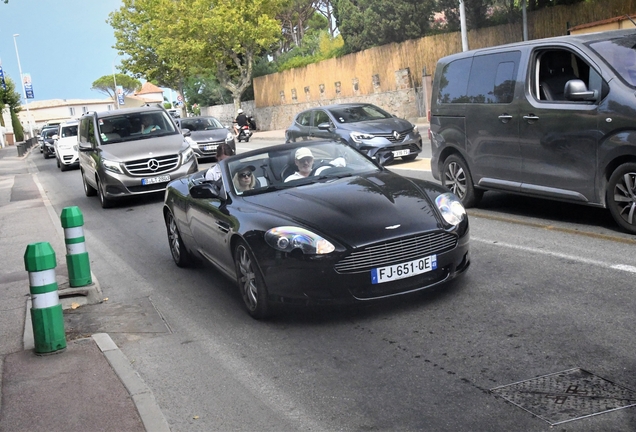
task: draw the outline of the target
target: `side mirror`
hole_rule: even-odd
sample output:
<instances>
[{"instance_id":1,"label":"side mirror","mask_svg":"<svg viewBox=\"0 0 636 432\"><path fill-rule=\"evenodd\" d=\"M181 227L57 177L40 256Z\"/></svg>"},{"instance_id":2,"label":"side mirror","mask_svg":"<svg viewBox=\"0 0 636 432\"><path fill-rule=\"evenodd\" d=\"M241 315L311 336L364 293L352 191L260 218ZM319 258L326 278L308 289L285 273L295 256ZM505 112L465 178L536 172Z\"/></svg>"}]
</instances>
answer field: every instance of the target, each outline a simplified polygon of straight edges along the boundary
<instances>
[{"instance_id":1,"label":"side mirror","mask_svg":"<svg viewBox=\"0 0 636 432\"><path fill-rule=\"evenodd\" d=\"M597 100L598 96L598 92L588 90L586 84L581 80L577 79L573 79L566 82L564 89L564 96L567 100L576 101L592 101Z\"/></svg>"},{"instance_id":2,"label":"side mirror","mask_svg":"<svg viewBox=\"0 0 636 432\"><path fill-rule=\"evenodd\" d=\"M78 151L83 152L91 151L92 149L92 145L89 143L78 143L77 148Z\"/></svg>"},{"instance_id":3,"label":"side mirror","mask_svg":"<svg viewBox=\"0 0 636 432\"><path fill-rule=\"evenodd\" d=\"M190 194L192 198L201 199L218 199L222 201L226 201L227 197L221 181L215 182L211 182L207 181L202 183L194 185L190 189Z\"/></svg>"},{"instance_id":4,"label":"side mirror","mask_svg":"<svg viewBox=\"0 0 636 432\"><path fill-rule=\"evenodd\" d=\"M184 137L188 137L191 136L191 132L190 129L186 128L185 128L181 130L182 134Z\"/></svg>"},{"instance_id":5,"label":"side mirror","mask_svg":"<svg viewBox=\"0 0 636 432\"><path fill-rule=\"evenodd\" d=\"M324 122L322 123L321 123L317 126L319 130L324 130L328 131L331 130L331 124L328 122Z\"/></svg>"},{"instance_id":6,"label":"side mirror","mask_svg":"<svg viewBox=\"0 0 636 432\"><path fill-rule=\"evenodd\" d=\"M56 134L55 134L51 137L54 141L55 140L59 139L59 136Z\"/></svg>"},{"instance_id":7,"label":"side mirror","mask_svg":"<svg viewBox=\"0 0 636 432\"><path fill-rule=\"evenodd\" d=\"M389 164L394 161L395 157L392 151L381 151L377 152L375 157L378 164L383 167L388 164Z\"/></svg>"}]
</instances>

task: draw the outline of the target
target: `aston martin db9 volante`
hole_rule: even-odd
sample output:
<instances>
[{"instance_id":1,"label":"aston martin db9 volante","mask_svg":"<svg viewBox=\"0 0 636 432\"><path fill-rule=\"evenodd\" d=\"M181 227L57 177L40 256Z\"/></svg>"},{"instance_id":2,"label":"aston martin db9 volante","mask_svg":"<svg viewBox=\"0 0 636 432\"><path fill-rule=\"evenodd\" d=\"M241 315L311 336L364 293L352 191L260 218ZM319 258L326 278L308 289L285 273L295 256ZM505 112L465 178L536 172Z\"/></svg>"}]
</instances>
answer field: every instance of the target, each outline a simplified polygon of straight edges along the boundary
<instances>
[{"instance_id":1,"label":"aston martin db9 volante","mask_svg":"<svg viewBox=\"0 0 636 432\"><path fill-rule=\"evenodd\" d=\"M163 210L171 254L176 264L183 267L200 260L210 261L221 273L236 281L249 314L256 319L269 316L272 302L309 304L363 302L415 292L446 282L463 273L469 266L469 224L464 208L456 197L445 188L430 182L400 176L382 167L394 157L391 150L373 160L345 144L325 141L284 144L243 153L223 160L211 168L170 182L166 190Z\"/></svg>"}]
</instances>

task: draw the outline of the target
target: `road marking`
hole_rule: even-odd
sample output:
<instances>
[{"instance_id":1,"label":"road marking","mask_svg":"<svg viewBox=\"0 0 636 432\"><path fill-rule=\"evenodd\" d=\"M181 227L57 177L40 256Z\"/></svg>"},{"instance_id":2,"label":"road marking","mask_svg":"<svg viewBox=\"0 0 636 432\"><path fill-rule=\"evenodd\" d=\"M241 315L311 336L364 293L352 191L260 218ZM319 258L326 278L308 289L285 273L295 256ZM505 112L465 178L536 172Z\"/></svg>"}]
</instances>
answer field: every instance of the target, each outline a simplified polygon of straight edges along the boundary
<instances>
[{"instance_id":1,"label":"road marking","mask_svg":"<svg viewBox=\"0 0 636 432\"><path fill-rule=\"evenodd\" d=\"M636 268L635 266L620 264L613 264L601 261L589 259L581 257L535 248L522 246L491 240L475 237L471 237L471 241L475 241L487 244L504 247L517 250L560 258L582 263L606 268L634 273L636 273Z\"/></svg>"}]
</instances>

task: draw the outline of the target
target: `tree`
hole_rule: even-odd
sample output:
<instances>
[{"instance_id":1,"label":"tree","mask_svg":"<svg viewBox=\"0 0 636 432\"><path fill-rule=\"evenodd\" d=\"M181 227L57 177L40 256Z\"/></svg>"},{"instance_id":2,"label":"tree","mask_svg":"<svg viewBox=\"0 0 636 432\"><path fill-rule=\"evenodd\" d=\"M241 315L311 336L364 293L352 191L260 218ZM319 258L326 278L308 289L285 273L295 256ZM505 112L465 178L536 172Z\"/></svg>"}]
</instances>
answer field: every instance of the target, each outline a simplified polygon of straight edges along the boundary
<instances>
[{"instance_id":1,"label":"tree","mask_svg":"<svg viewBox=\"0 0 636 432\"><path fill-rule=\"evenodd\" d=\"M24 135L22 126L16 114L21 111L21 96L15 89L15 83L7 75L5 78L5 88L0 87L0 125L5 126L3 117L1 114L5 108L8 108L11 115L11 119L16 141L23 141Z\"/></svg>"},{"instance_id":2,"label":"tree","mask_svg":"<svg viewBox=\"0 0 636 432\"><path fill-rule=\"evenodd\" d=\"M372 47L394 42L400 42L425 36L430 30L435 0L396 0L389 2L385 0L331 0L337 25L344 40L346 49L350 52L356 52Z\"/></svg>"},{"instance_id":3,"label":"tree","mask_svg":"<svg viewBox=\"0 0 636 432\"><path fill-rule=\"evenodd\" d=\"M466 24L468 29L475 29L483 27L487 25L488 21L487 13L491 8L495 0L465 0L464 4L466 15ZM446 18L446 31L458 31L460 28L459 0L438 0L438 9L443 12Z\"/></svg>"},{"instance_id":4,"label":"tree","mask_svg":"<svg viewBox=\"0 0 636 432\"><path fill-rule=\"evenodd\" d=\"M114 80L112 75L106 75L99 78L92 83L92 90L96 90L107 95L114 100L116 96L115 80L116 80L117 86L122 86L124 95L128 95L133 93L140 88L141 84L140 81L125 74L117 73Z\"/></svg>"},{"instance_id":5,"label":"tree","mask_svg":"<svg viewBox=\"0 0 636 432\"><path fill-rule=\"evenodd\" d=\"M182 95L185 78L213 70L221 85L231 92L235 106L239 107L241 94L251 83L253 62L256 57L273 46L280 39L281 29L275 17L283 0L254 0L238 2L230 0L123 0L124 6L110 15L109 23L115 30L116 48L129 57L121 62L124 69L155 82L164 87L177 88Z\"/></svg>"}]
</instances>

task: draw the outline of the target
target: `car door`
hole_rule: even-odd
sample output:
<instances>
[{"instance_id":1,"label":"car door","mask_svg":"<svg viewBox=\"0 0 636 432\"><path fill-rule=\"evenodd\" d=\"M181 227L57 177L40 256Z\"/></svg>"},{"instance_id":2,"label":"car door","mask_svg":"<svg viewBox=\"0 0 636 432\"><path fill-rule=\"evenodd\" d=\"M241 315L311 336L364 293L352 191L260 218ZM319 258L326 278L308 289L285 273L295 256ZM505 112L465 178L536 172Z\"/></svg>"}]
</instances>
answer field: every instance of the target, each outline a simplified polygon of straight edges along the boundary
<instances>
[{"instance_id":1,"label":"car door","mask_svg":"<svg viewBox=\"0 0 636 432\"><path fill-rule=\"evenodd\" d=\"M295 141L296 138L306 138L310 136L311 130L311 119L312 111L308 110L298 114L294 122L294 127L289 130L291 134L290 138L291 138Z\"/></svg>"},{"instance_id":2,"label":"car door","mask_svg":"<svg viewBox=\"0 0 636 432\"><path fill-rule=\"evenodd\" d=\"M547 56L562 56L572 68L561 67L559 73L568 74L568 80L572 74L585 82L589 90L601 92L602 80L599 70L585 54L573 48L561 46L535 48L531 58L525 95L520 102L522 120L520 124L520 142L522 158L522 191L529 193L569 200L586 201L593 199L595 188L598 143L601 138L598 122L598 102L558 100L548 100L541 87L547 74L554 74L555 70L549 70L546 60Z\"/></svg>"},{"instance_id":3,"label":"car door","mask_svg":"<svg viewBox=\"0 0 636 432\"><path fill-rule=\"evenodd\" d=\"M311 132L310 135L315 138L328 139L334 139L337 135L333 132L334 128L334 125L331 119L327 113L324 109L317 109L313 111ZM330 130L322 130L317 127L323 123L328 123L330 126Z\"/></svg>"},{"instance_id":4,"label":"car door","mask_svg":"<svg viewBox=\"0 0 636 432\"><path fill-rule=\"evenodd\" d=\"M515 101L515 92L522 92L523 81L519 77L519 69L521 57L521 51L517 49L508 51L477 55L473 58L466 96L466 151L472 163L471 170L475 183L506 189L518 189L520 184L521 158L519 143L519 128L520 118L518 105Z\"/></svg>"}]
</instances>

